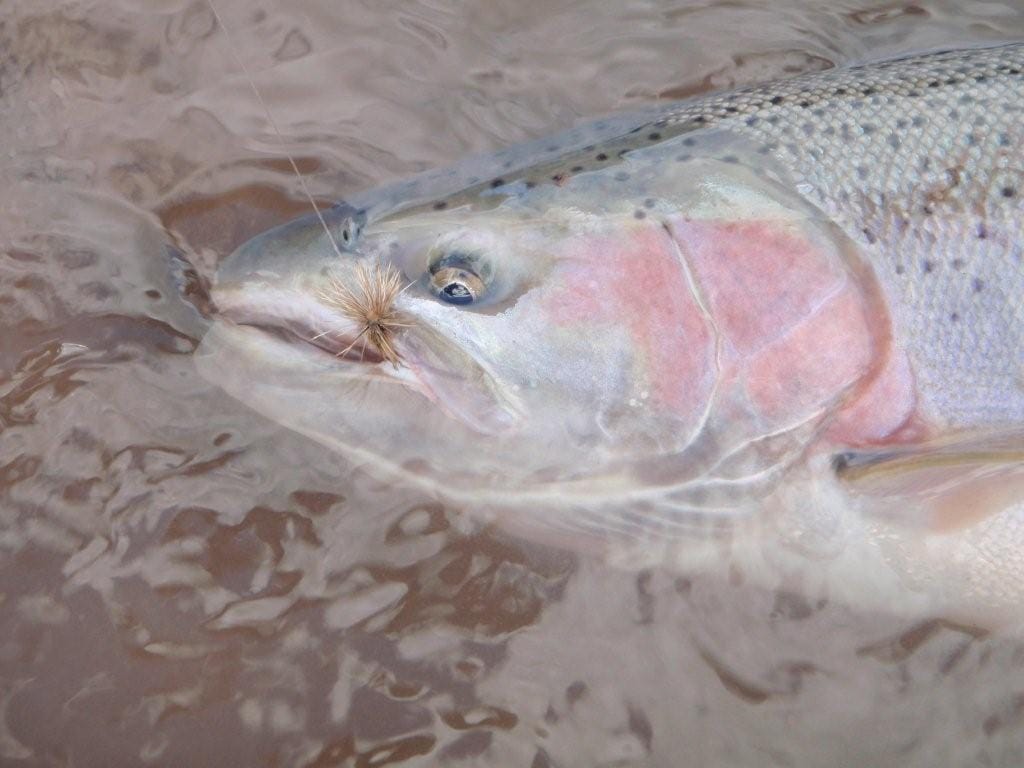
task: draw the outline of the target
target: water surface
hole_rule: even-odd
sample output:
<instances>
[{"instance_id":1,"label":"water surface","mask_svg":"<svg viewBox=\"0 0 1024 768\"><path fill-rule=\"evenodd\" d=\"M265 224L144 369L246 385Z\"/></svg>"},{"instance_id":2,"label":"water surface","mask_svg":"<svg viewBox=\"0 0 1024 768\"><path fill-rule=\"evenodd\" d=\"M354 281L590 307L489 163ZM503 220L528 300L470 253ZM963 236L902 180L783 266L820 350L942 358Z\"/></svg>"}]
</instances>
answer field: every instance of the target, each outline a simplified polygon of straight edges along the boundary
<instances>
[{"instance_id":1,"label":"water surface","mask_svg":"<svg viewBox=\"0 0 1024 768\"><path fill-rule=\"evenodd\" d=\"M1024 636L1008 626L977 626L949 616L906 617L838 603L796 584L768 591L734 573L729 579L606 560L487 528L471 514L378 482L372 474L261 418L196 376L191 358L210 311L205 290L219 259L252 234L310 208L283 154L292 153L318 199L331 200L481 151L566 128L588 117L719 88L911 51L1024 38L1024 8L1012 2L629 2L217 0L230 40L204 2L6 0L0 29L0 505L0 764L17 766L206 765L725 766L1024 765ZM232 56L232 49L252 72L283 136L277 137Z\"/></svg>"}]
</instances>

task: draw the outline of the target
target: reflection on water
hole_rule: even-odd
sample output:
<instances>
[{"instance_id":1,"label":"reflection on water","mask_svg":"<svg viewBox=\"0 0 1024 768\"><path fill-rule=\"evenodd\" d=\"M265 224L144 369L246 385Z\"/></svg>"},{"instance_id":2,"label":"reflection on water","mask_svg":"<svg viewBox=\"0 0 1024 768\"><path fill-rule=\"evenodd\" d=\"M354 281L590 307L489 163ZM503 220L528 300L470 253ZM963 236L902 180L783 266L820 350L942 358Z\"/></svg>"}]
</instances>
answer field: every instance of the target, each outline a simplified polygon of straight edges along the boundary
<instances>
[{"instance_id":1,"label":"reflection on water","mask_svg":"<svg viewBox=\"0 0 1024 768\"><path fill-rule=\"evenodd\" d=\"M471 514L383 485L310 442L268 423L197 378L190 357L205 326L206 286L219 255L268 226L308 207L205 2L114 0L84 8L48 0L9 0L0 27L0 170L6 193L0 200L0 702L0 762L6 765L506 765L511 766L1024 765L1024 641L1009 627L977 627L946 616L904 618L832 602L795 584L778 592L730 579L625 567L485 528ZM1024 36L1024 12L994 3L712 3L360 2L219 0L218 5L315 194L327 200L480 150L566 127L580 118L649 101L914 49Z\"/></svg>"}]
</instances>

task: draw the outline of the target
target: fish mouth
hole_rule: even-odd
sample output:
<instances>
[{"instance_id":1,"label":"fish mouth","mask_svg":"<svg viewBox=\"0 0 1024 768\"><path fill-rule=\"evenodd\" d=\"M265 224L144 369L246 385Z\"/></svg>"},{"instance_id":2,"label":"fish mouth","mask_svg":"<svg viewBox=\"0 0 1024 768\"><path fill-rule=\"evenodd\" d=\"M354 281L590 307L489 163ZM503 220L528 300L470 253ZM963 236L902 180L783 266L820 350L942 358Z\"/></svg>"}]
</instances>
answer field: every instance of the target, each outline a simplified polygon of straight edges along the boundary
<instances>
[{"instance_id":1,"label":"fish mouth","mask_svg":"<svg viewBox=\"0 0 1024 768\"><path fill-rule=\"evenodd\" d=\"M250 290L236 288L214 289L213 297L220 318L233 324L251 329L285 344L305 348L321 356L341 363L371 366L383 364L386 360L371 344L364 331L359 329L351 319L297 291L288 291L264 289Z\"/></svg>"},{"instance_id":2,"label":"fish mouth","mask_svg":"<svg viewBox=\"0 0 1024 768\"><path fill-rule=\"evenodd\" d=\"M385 359L369 343L364 334L355 337L332 331L320 331L300 323L290 322L280 325L269 325L258 320L248 321L244 319L237 319L228 315L228 319L238 325L253 328L268 336L272 336L288 344L304 343L329 355L336 360L370 365L384 363Z\"/></svg>"},{"instance_id":3,"label":"fish mouth","mask_svg":"<svg viewBox=\"0 0 1024 768\"><path fill-rule=\"evenodd\" d=\"M524 411L515 394L507 390L478 361L436 331L421 325L403 330L399 353L401 364L396 366L386 360L357 323L336 309L311 298L309 292L298 288L278 288L243 284L238 286L215 287L212 294L220 318L232 325L250 330L302 353L309 360L317 360L359 376L370 375L377 381L402 385L418 392L450 416L478 434L495 435L514 429L522 419Z\"/></svg>"}]
</instances>

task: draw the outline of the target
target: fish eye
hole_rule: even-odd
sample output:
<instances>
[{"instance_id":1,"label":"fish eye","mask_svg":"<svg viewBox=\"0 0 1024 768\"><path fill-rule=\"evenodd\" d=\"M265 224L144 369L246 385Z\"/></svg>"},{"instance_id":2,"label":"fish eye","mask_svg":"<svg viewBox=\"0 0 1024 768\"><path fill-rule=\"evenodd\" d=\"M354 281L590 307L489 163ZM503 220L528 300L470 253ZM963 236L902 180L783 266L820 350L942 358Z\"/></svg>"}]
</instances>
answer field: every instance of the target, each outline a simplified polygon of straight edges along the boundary
<instances>
[{"instance_id":1,"label":"fish eye","mask_svg":"<svg viewBox=\"0 0 1024 768\"><path fill-rule=\"evenodd\" d=\"M430 290L441 300L454 305L467 305L472 304L484 298L488 291L493 275L489 262L478 252L459 250L448 251L438 258L430 265L427 277Z\"/></svg>"},{"instance_id":2,"label":"fish eye","mask_svg":"<svg viewBox=\"0 0 1024 768\"><path fill-rule=\"evenodd\" d=\"M448 266L440 268L430 276L430 285L435 294L442 300L455 305L467 305L476 301L483 295L485 288L483 281L478 275L467 267Z\"/></svg>"}]
</instances>

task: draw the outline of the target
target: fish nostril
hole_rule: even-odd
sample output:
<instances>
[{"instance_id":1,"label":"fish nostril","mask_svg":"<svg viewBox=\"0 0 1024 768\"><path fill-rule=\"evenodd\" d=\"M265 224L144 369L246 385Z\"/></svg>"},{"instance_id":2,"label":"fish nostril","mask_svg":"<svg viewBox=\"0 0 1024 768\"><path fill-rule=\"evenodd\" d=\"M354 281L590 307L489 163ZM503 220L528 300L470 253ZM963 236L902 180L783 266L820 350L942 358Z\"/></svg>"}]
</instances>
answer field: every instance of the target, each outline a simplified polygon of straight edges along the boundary
<instances>
[{"instance_id":1,"label":"fish nostril","mask_svg":"<svg viewBox=\"0 0 1024 768\"><path fill-rule=\"evenodd\" d=\"M352 248L357 242L366 224L366 212L342 201L330 209L325 214L325 222L331 230L335 233L340 246L346 250Z\"/></svg>"}]
</instances>

